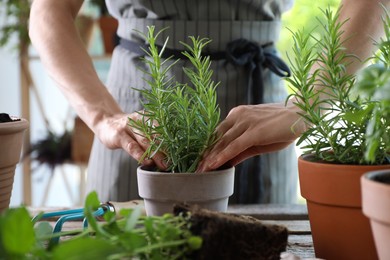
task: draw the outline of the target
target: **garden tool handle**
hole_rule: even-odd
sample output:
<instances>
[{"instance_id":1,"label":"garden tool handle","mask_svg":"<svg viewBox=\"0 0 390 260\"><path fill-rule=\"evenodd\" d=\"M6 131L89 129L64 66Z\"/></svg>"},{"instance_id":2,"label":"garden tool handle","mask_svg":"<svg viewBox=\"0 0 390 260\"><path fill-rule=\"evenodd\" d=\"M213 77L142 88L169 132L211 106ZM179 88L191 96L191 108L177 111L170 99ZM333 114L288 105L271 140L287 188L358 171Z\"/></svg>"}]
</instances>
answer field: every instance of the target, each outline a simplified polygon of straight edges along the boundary
<instances>
[{"instance_id":1,"label":"garden tool handle","mask_svg":"<svg viewBox=\"0 0 390 260\"><path fill-rule=\"evenodd\" d=\"M144 204L144 201L142 200L133 200L125 202L121 202L109 201L105 203L105 204L109 206L111 211L115 212L118 217L119 217L119 213L121 209L133 209L138 207L142 207L141 208L142 215L146 215Z\"/></svg>"}]
</instances>

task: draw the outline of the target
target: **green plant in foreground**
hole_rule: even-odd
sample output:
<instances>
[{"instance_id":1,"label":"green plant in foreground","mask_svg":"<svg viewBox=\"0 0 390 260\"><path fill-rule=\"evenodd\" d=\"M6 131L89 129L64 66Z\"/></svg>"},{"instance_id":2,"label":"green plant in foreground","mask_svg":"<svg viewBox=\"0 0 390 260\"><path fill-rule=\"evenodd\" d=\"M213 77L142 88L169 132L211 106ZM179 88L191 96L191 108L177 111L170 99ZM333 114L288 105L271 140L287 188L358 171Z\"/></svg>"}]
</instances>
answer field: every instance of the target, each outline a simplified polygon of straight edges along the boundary
<instances>
[{"instance_id":1,"label":"green plant in foreground","mask_svg":"<svg viewBox=\"0 0 390 260\"><path fill-rule=\"evenodd\" d=\"M385 8L386 13L382 20L384 25L385 37L377 44L379 51L374 57L377 63L369 66L362 71L358 78L358 83L355 90L364 97L373 100L375 103L364 108L366 113L370 113L372 115L368 123L366 131L367 145L365 156L366 159L374 162L377 149L383 149L387 154L389 162L390 160L390 17Z\"/></svg>"},{"instance_id":2,"label":"green plant in foreground","mask_svg":"<svg viewBox=\"0 0 390 260\"><path fill-rule=\"evenodd\" d=\"M384 138L388 137L389 128L388 124L389 120L388 116L377 114L377 122L387 122L387 127L384 128L384 134L378 139L377 146L369 152L373 155L369 160L364 156L368 143L367 134L368 123L373 116L374 107L378 104L376 100L351 94L356 84L355 76L347 73L347 66L353 57L345 54L342 40L343 32L341 28L344 22L338 22L339 10L335 13L328 9L323 11L326 20L322 23L323 35L317 40L312 33L305 34L300 31L293 33L294 46L293 47L294 59L289 59L293 76L286 79L294 89L293 93L289 97L295 97L295 104L302 110L300 114L308 125L308 130L304 132L298 141L298 145L307 142L302 147L305 153L313 154L317 160L346 164L382 164L387 162L388 148L385 144ZM320 66L315 71L313 66ZM388 63L384 66L388 67ZM385 84L389 84L388 80Z\"/></svg>"},{"instance_id":3,"label":"green plant in foreground","mask_svg":"<svg viewBox=\"0 0 390 260\"><path fill-rule=\"evenodd\" d=\"M151 158L157 152L163 153L166 157L166 162L169 167L168 171L177 172L195 172L204 152L214 144L217 139L215 130L220 120L220 111L217 103L216 84L211 79L213 72L210 68L210 58L201 56L202 49L210 42L206 39L189 37L193 46L181 42L186 49L183 53L191 63L193 67L183 69L191 84L177 82L169 74L170 69L175 65L177 61L172 61L172 57L167 59L162 58L168 38L160 51L156 44L156 40L161 31L155 34L153 26L148 28L148 34L144 36L149 45L148 50L144 50L147 55L143 60L150 70L143 72L148 76L145 80L151 89L138 89L145 99L143 103L144 109L140 114L143 119L135 121L129 118L129 125L138 130L150 143L149 149L145 152L144 157Z\"/></svg>"},{"instance_id":4,"label":"green plant in foreground","mask_svg":"<svg viewBox=\"0 0 390 260\"><path fill-rule=\"evenodd\" d=\"M170 214L162 216L141 216L141 209L124 209L119 213L123 218L117 220L114 213L108 212L104 215L105 221L97 221L93 214L100 204L95 191L87 196L84 210L89 224L88 229L84 229L63 232L53 235L51 225L47 222L33 223L26 208L22 207L7 210L0 215L0 259L71 259L75 260L118 259L185 259L192 252L200 248L202 244L201 237L191 235L189 216L174 216ZM49 242L52 236L69 236L57 244L50 244Z\"/></svg>"}]
</instances>

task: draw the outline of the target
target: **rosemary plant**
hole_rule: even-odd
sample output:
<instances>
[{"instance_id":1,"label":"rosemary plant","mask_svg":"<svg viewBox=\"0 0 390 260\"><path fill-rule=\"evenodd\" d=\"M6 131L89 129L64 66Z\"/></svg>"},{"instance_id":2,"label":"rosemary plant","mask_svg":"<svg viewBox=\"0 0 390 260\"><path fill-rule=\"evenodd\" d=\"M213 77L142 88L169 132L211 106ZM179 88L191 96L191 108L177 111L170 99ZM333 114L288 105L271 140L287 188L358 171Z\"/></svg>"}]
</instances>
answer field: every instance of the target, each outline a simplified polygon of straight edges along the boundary
<instances>
[{"instance_id":1,"label":"rosemary plant","mask_svg":"<svg viewBox=\"0 0 390 260\"><path fill-rule=\"evenodd\" d=\"M302 110L300 114L308 125L308 130L304 132L298 141L297 146L305 142L302 148L305 154L313 154L316 160L321 160L334 163L349 164L381 164L386 163L387 152L383 142L379 141L373 152L375 158L369 160L364 156L367 145L366 134L369 120L373 117L373 110L368 108L375 105L376 101L369 98L363 98L358 95L353 95L352 90L356 83L355 76L348 73L346 68L353 57L344 52L342 37L344 33L341 28L346 21L339 22L339 10L335 12L327 9L322 11L326 19L321 25L323 33L319 38L315 38L313 33L305 34L300 31L293 33L294 46L293 47L294 59L289 58L293 76L286 79L293 88L293 92L289 97L295 97L295 104ZM381 119L377 120L383 120L382 115L378 115ZM314 66L319 66L316 70Z\"/></svg>"},{"instance_id":2,"label":"rosemary plant","mask_svg":"<svg viewBox=\"0 0 390 260\"><path fill-rule=\"evenodd\" d=\"M129 125L134 128L151 143L143 158L151 158L157 152L163 153L166 157L166 162L169 166L168 171L177 172L195 172L204 152L216 142L217 138L215 130L220 119L220 111L217 103L216 84L211 79L213 72L210 68L210 58L201 56L202 49L208 44L210 40L190 37L192 46L181 42L186 49L183 53L191 63L192 68L182 68L189 80L190 84L176 82L174 77L169 76L169 72L178 60L172 62L172 58L161 59L168 39L167 38L161 50L156 45L156 40L161 31L155 34L153 26L150 26L147 35L143 35L149 44L148 50L144 50L147 55L143 60L150 70L144 72L147 76L146 81L151 89L135 89L141 92L145 100L142 104L144 109L141 113L142 120L135 121L129 118Z\"/></svg>"}]
</instances>

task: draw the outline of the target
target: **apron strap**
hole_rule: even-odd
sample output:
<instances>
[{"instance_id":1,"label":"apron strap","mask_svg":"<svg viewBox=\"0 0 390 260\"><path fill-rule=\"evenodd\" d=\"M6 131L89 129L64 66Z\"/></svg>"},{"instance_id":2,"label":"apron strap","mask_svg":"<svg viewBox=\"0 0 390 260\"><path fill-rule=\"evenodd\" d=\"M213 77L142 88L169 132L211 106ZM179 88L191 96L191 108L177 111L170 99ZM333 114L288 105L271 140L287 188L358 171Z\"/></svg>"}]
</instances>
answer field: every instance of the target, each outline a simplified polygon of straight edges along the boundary
<instances>
[{"instance_id":1,"label":"apron strap","mask_svg":"<svg viewBox=\"0 0 390 260\"><path fill-rule=\"evenodd\" d=\"M291 73L288 67L281 58L278 57L274 46L271 44L260 46L257 43L249 41L245 39L237 39L227 44L226 51L208 52L204 52L202 56L209 56L211 60L224 60L236 66L244 67L248 70L249 76L248 84L247 88L248 104L257 104L263 102L263 93L264 87L262 74L262 70L266 68L281 77L289 77ZM140 56L145 56L145 50L149 49L147 44L137 42L121 38L120 41L120 46L125 49ZM165 48L162 57L165 58L173 57L176 59L187 59L187 57L183 55L181 50Z\"/></svg>"}]
</instances>

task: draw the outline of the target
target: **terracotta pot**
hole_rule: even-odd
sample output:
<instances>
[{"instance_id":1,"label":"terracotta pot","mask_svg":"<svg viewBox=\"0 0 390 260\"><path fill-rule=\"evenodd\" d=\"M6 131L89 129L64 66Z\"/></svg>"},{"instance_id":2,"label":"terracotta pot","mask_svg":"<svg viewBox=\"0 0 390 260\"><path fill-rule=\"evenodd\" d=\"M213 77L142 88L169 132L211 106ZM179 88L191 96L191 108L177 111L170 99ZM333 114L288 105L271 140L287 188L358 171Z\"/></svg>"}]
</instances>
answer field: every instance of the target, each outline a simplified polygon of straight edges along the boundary
<instances>
[{"instance_id":1,"label":"terracotta pot","mask_svg":"<svg viewBox=\"0 0 390 260\"><path fill-rule=\"evenodd\" d=\"M233 193L234 183L234 168L203 173L166 173L149 171L139 166L137 173L139 194L144 200L145 204L145 208L147 215L162 215L166 213L173 213L173 204L185 202L191 205L196 204L203 208L223 212L227 211L228 199Z\"/></svg>"},{"instance_id":2,"label":"terracotta pot","mask_svg":"<svg viewBox=\"0 0 390 260\"><path fill-rule=\"evenodd\" d=\"M344 165L314 162L310 162L310 156L305 155L299 158L298 163L301 194L307 201L308 212L316 257L329 260L356 259L378 259L368 218L364 216L361 207L361 198L360 179L363 174L370 171L388 168L389 165L374 166Z\"/></svg>"},{"instance_id":3,"label":"terracotta pot","mask_svg":"<svg viewBox=\"0 0 390 260\"><path fill-rule=\"evenodd\" d=\"M114 48L117 44L117 38L116 33L118 26L118 22L114 17L108 16L103 16L99 18L99 24L101 31L103 39L104 46L105 52L106 54L110 54L112 53Z\"/></svg>"},{"instance_id":4,"label":"terracotta pot","mask_svg":"<svg viewBox=\"0 0 390 260\"><path fill-rule=\"evenodd\" d=\"M94 135L93 131L82 121L80 117L76 117L74 121L74 127L71 140L71 157L72 161L81 164L88 164L89 158L93 143Z\"/></svg>"},{"instance_id":5,"label":"terracotta pot","mask_svg":"<svg viewBox=\"0 0 390 260\"><path fill-rule=\"evenodd\" d=\"M23 143L23 135L29 124L27 120L22 119L18 121L4 123L0 123L0 143L2 152L0 158L0 212L8 208L10 201L13 185L14 177L16 166L20 159L21 152Z\"/></svg>"},{"instance_id":6,"label":"terracotta pot","mask_svg":"<svg viewBox=\"0 0 390 260\"><path fill-rule=\"evenodd\" d=\"M384 260L390 259L390 193L390 165L387 170L369 172L361 177L362 197L362 201L363 213L369 218L379 259Z\"/></svg>"}]
</instances>

